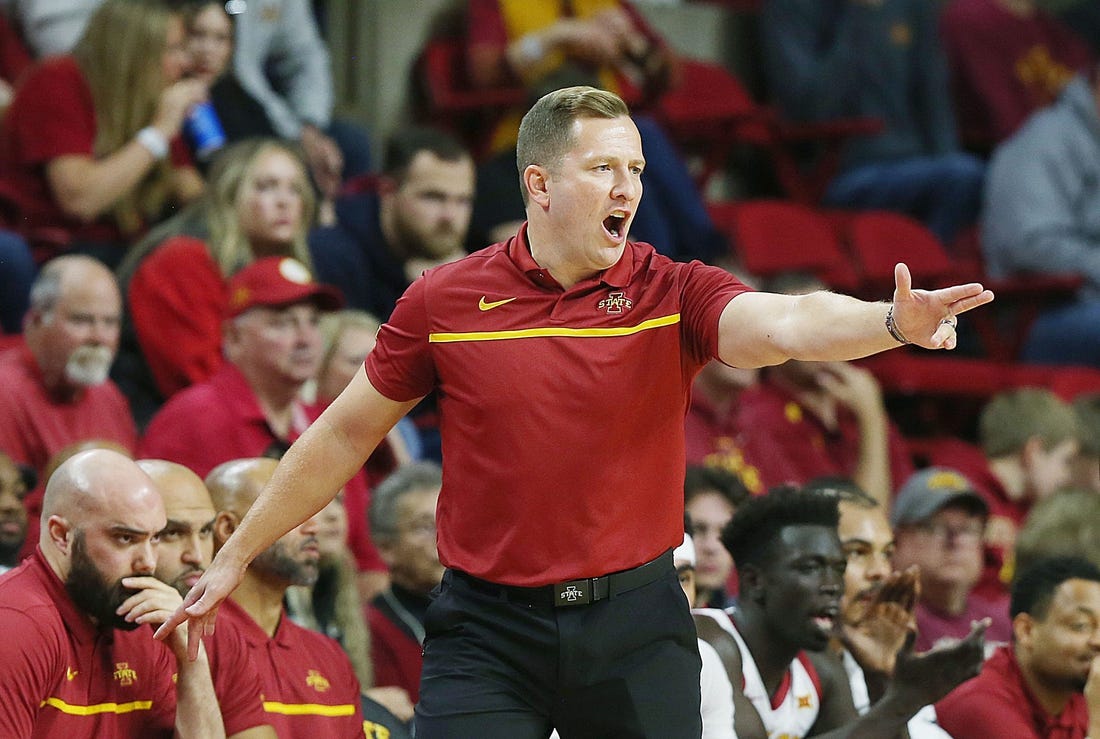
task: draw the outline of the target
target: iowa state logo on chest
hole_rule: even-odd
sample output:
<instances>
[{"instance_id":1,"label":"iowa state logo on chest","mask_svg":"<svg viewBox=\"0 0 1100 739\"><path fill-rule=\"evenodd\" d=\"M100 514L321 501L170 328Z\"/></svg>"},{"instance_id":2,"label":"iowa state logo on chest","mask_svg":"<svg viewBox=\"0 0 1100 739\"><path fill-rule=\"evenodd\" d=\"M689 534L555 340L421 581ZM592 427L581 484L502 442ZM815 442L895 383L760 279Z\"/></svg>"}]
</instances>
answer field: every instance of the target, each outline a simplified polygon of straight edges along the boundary
<instances>
[{"instance_id":1,"label":"iowa state logo on chest","mask_svg":"<svg viewBox=\"0 0 1100 739\"><path fill-rule=\"evenodd\" d=\"M632 308L634 303L630 298L626 297L624 291L609 292L607 296L598 302L598 310L604 311L608 314L620 314Z\"/></svg>"}]
</instances>

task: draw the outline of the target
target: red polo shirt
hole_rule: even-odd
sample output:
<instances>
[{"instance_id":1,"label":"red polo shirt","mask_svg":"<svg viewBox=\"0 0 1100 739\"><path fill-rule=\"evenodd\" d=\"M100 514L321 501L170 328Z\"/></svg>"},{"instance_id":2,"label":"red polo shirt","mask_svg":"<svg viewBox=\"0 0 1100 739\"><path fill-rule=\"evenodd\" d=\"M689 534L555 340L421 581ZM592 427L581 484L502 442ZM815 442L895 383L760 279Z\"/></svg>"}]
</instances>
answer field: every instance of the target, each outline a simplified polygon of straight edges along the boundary
<instances>
[{"instance_id":1,"label":"red polo shirt","mask_svg":"<svg viewBox=\"0 0 1100 739\"><path fill-rule=\"evenodd\" d=\"M259 672L263 704L267 720L281 739L363 738L363 723L359 684L349 659L336 642L327 636L300 627L283 614L274 636L270 637L232 597L219 608L218 628L228 627L242 635Z\"/></svg>"},{"instance_id":2,"label":"red polo shirt","mask_svg":"<svg viewBox=\"0 0 1100 739\"><path fill-rule=\"evenodd\" d=\"M32 557L0 579L0 737L63 737L67 739L110 737L171 737L174 732L176 701L174 679L177 664L168 647L152 638L152 630L145 625L133 631L99 630L71 601L62 584L38 549Z\"/></svg>"},{"instance_id":3,"label":"red polo shirt","mask_svg":"<svg viewBox=\"0 0 1100 739\"><path fill-rule=\"evenodd\" d=\"M961 685L935 705L938 724L955 739L985 739L992 736L1001 739L1085 739L1089 721L1087 705L1081 693L1074 693L1060 714L1051 715L1039 704L1026 684L1011 647L1001 647L985 662L979 675Z\"/></svg>"},{"instance_id":4,"label":"red polo shirt","mask_svg":"<svg viewBox=\"0 0 1100 739\"><path fill-rule=\"evenodd\" d=\"M516 237L424 274L402 296L365 365L370 381L384 395L399 402L414 399L438 387L445 477L438 507L439 553L444 564L496 582L534 586L632 568L681 543L683 535L684 420L693 376L717 353L719 316L731 298L749 289L725 271L698 263L674 263L648 245L630 243L615 266L564 291L528 252L525 226Z\"/></svg>"},{"instance_id":5,"label":"red polo shirt","mask_svg":"<svg viewBox=\"0 0 1100 739\"><path fill-rule=\"evenodd\" d=\"M237 631L230 627L216 629L214 634L204 638L214 690L222 716L226 735L231 736L251 728L270 723L263 709L259 674L247 643Z\"/></svg>"}]
</instances>

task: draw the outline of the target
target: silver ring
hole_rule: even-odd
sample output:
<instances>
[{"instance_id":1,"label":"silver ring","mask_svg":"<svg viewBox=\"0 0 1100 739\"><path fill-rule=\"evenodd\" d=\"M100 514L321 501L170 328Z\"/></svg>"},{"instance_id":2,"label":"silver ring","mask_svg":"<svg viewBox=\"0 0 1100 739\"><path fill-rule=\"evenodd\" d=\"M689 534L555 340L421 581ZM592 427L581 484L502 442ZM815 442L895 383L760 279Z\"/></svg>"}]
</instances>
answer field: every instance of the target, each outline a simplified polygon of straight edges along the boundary
<instances>
[{"instance_id":1,"label":"silver ring","mask_svg":"<svg viewBox=\"0 0 1100 739\"><path fill-rule=\"evenodd\" d=\"M956 328L958 319L956 315L949 315L949 316L941 320L941 325L950 325L953 329Z\"/></svg>"}]
</instances>

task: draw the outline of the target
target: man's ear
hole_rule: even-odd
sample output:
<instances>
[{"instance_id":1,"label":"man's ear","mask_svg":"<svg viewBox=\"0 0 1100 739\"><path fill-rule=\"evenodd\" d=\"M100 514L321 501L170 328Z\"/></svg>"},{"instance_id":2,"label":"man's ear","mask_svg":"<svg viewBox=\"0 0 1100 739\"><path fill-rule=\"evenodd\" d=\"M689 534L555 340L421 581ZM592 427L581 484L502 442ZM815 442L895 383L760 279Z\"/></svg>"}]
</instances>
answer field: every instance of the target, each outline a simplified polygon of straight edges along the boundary
<instances>
[{"instance_id":1,"label":"man's ear","mask_svg":"<svg viewBox=\"0 0 1100 739\"><path fill-rule=\"evenodd\" d=\"M527 193L529 201L533 202L543 208L549 207L550 197L548 188L549 174L545 168L539 165L531 164L526 167L523 173L522 181Z\"/></svg>"},{"instance_id":2,"label":"man's ear","mask_svg":"<svg viewBox=\"0 0 1100 739\"><path fill-rule=\"evenodd\" d=\"M1014 640L1015 643L1026 649L1031 646L1033 633L1036 625L1034 618L1029 613L1018 613L1012 620L1012 625Z\"/></svg>"},{"instance_id":3,"label":"man's ear","mask_svg":"<svg viewBox=\"0 0 1100 739\"><path fill-rule=\"evenodd\" d=\"M213 527L215 544L215 551L219 550L225 543L239 525L239 518L233 511L219 511L216 516Z\"/></svg>"},{"instance_id":4,"label":"man's ear","mask_svg":"<svg viewBox=\"0 0 1100 739\"><path fill-rule=\"evenodd\" d=\"M49 540L57 550L66 555L71 555L71 550L73 527L65 518L58 515L51 515L47 522L47 532Z\"/></svg>"},{"instance_id":5,"label":"man's ear","mask_svg":"<svg viewBox=\"0 0 1100 739\"><path fill-rule=\"evenodd\" d=\"M762 605L764 601L766 578L765 574L755 565L746 565L738 570L738 578L740 597L749 600L758 605Z\"/></svg>"},{"instance_id":6,"label":"man's ear","mask_svg":"<svg viewBox=\"0 0 1100 739\"><path fill-rule=\"evenodd\" d=\"M397 542L389 537L377 537L373 542L377 551L387 568L392 569L398 558L397 553L393 545Z\"/></svg>"},{"instance_id":7,"label":"man's ear","mask_svg":"<svg viewBox=\"0 0 1100 739\"><path fill-rule=\"evenodd\" d=\"M1036 464L1037 456L1046 451L1042 439L1036 435L1028 438L1021 449L1020 458L1022 464L1025 469L1030 469Z\"/></svg>"},{"instance_id":8,"label":"man's ear","mask_svg":"<svg viewBox=\"0 0 1100 739\"><path fill-rule=\"evenodd\" d=\"M25 312L22 323L23 332L28 333L41 326L47 321L47 313L32 307Z\"/></svg>"}]
</instances>

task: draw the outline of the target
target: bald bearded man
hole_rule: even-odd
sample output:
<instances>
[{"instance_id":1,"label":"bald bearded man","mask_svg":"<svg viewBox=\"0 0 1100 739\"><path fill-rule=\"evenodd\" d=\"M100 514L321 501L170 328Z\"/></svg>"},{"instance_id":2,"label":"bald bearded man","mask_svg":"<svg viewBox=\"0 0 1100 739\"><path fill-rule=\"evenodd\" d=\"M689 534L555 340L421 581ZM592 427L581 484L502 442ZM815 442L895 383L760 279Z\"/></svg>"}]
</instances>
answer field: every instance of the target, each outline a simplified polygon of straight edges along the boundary
<instances>
[{"instance_id":1,"label":"bald bearded man","mask_svg":"<svg viewBox=\"0 0 1100 739\"><path fill-rule=\"evenodd\" d=\"M156 537L166 524L164 507L152 481L131 459L111 450L80 452L61 465L48 482L43 502L39 545L32 557L0 580L0 714L0 737L225 737L214 694L207 655L202 647L195 662L187 660L186 639L175 634L163 644L154 641L147 625L160 625L180 602L179 593L152 576L157 563Z\"/></svg>"}]
</instances>

